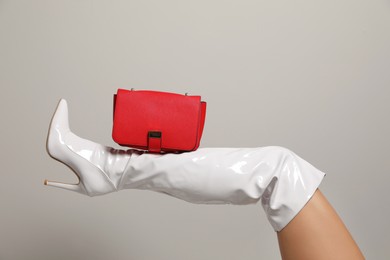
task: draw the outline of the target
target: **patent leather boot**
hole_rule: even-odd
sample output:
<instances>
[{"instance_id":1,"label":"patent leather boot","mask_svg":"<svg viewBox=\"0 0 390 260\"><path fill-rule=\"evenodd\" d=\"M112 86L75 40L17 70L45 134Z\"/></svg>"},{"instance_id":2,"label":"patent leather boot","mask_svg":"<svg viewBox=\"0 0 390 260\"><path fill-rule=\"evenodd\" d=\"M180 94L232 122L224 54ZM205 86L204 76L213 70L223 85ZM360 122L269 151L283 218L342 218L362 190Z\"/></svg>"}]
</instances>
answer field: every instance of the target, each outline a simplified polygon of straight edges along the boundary
<instances>
[{"instance_id":1,"label":"patent leather boot","mask_svg":"<svg viewBox=\"0 0 390 260\"><path fill-rule=\"evenodd\" d=\"M61 99L58 105L55 113L51 121L46 146L48 152L51 157L63 163L73 170L80 182L76 184L70 184L45 180L44 184L78 192L86 195L93 196L106 194L117 190L118 183L130 158L130 152L115 149L81 138L73 133L69 128L68 115L68 108L66 100Z\"/></svg>"},{"instance_id":2,"label":"patent leather boot","mask_svg":"<svg viewBox=\"0 0 390 260\"><path fill-rule=\"evenodd\" d=\"M325 174L291 151L285 148L277 146L272 146L253 148L201 148L193 152L177 154L152 154L132 149L125 151L103 146L78 137L71 133L67 124L68 119L66 102L62 100L59 105L55 114L49 131L48 150L51 156L71 167L80 178L79 184L60 185L54 182L46 182L46 184L80 192L91 196L100 195L113 191L118 191L124 189L141 189L159 192L193 203L210 204L234 204L238 205L253 204L260 201L274 230L278 231L288 224L292 219L305 205L319 186Z\"/></svg>"}]
</instances>

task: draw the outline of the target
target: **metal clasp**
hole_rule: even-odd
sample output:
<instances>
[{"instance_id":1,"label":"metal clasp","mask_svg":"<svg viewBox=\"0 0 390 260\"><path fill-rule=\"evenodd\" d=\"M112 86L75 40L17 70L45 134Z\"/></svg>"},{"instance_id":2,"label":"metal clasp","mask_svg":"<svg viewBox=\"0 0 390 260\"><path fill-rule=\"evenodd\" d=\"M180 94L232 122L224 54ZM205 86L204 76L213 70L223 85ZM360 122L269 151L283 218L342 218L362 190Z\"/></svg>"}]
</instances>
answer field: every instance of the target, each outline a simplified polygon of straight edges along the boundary
<instances>
[{"instance_id":1,"label":"metal clasp","mask_svg":"<svg viewBox=\"0 0 390 260\"><path fill-rule=\"evenodd\" d=\"M148 152L157 153L161 153L162 145L162 135L161 131L149 131L148 134Z\"/></svg>"},{"instance_id":2,"label":"metal clasp","mask_svg":"<svg viewBox=\"0 0 390 260\"><path fill-rule=\"evenodd\" d=\"M161 138L161 131L149 131L148 133L148 137L151 138Z\"/></svg>"}]
</instances>

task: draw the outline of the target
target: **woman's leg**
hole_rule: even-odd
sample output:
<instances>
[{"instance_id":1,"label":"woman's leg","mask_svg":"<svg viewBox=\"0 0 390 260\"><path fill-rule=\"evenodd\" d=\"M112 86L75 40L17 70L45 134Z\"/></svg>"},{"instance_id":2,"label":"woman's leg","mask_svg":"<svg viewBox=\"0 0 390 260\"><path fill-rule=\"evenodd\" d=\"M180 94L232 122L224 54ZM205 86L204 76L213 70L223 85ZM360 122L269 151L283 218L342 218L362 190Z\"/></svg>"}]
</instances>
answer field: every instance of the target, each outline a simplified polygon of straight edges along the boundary
<instances>
[{"instance_id":1,"label":"woman's leg","mask_svg":"<svg viewBox=\"0 0 390 260\"><path fill-rule=\"evenodd\" d=\"M330 204L321 192L317 190L309 202L286 227L277 233L281 254L283 260L323 260L335 260L364 259L363 255L342 221Z\"/></svg>"},{"instance_id":2,"label":"woman's leg","mask_svg":"<svg viewBox=\"0 0 390 260\"><path fill-rule=\"evenodd\" d=\"M145 153L135 150L120 150L105 146L79 137L71 132L68 123L68 110L66 101L61 99L50 125L47 146L49 155L70 167L80 179L78 184L67 184L49 181L44 184L78 192L92 197L124 189L142 189L160 192L194 203L221 204L252 204L260 201L274 230L279 232L282 255L287 259L305 259L301 256L308 255L309 259L319 259L318 254L330 259L326 253L340 254L344 256L344 252L354 255L357 247L348 246L348 241L353 241L333 210L316 191L325 174L288 149L276 146L252 148L203 148L190 153L161 155ZM331 248L333 241L337 241L337 246L346 244L339 253L335 245ZM308 250L309 242L315 244L319 249ZM314 255L309 255L311 250Z\"/></svg>"}]
</instances>

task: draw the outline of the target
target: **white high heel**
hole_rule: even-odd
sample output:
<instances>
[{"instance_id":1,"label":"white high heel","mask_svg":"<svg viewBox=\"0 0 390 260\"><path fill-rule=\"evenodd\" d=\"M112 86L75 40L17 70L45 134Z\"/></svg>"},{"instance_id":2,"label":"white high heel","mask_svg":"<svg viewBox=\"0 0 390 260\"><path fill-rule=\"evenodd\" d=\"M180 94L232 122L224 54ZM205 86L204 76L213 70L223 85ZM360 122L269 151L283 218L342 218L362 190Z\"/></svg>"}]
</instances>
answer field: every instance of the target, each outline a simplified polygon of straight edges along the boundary
<instances>
[{"instance_id":1,"label":"white high heel","mask_svg":"<svg viewBox=\"0 0 390 260\"><path fill-rule=\"evenodd\" d=\"M86 195L93 196L106 194L117 190L117 184L116 180L120 178L130 157L129 153L101 145L79 137L72 133L69 127L68 118L68 108L66 100L61 99L58 105L55 113L51 121L47 141L47 150L50 156L70 167L78 177L80 183L74 184L70 184L45 180L44 184L78 192Z\"/></svg>"},{"instance_id":2,"label":"white high heel","mask_svg":"<svg viewBox=\"0 0 390 260\"><path fill-rule=\"evenodd\" d=\"M254 204L260 200L269 220L275 231L279 231L290 222L295 215L301 210L314 193L320 184L325 174L291 151L283 147L273 146L254 148L201 148L193 152L178 154L152 154L133 149L125 150L119 150L98 144L81 138L75 135L69 130L67 104L65 100L61 100L51 123L47 145L48 151L51 156L69 166L76 174L80 180L78 184L63 184L56 182L45 181L45 184L74 191L91 196L102 195L107 193L124 189L143 189L161 192L192 203L213 204Z\"/></svg>"}]
</instances>

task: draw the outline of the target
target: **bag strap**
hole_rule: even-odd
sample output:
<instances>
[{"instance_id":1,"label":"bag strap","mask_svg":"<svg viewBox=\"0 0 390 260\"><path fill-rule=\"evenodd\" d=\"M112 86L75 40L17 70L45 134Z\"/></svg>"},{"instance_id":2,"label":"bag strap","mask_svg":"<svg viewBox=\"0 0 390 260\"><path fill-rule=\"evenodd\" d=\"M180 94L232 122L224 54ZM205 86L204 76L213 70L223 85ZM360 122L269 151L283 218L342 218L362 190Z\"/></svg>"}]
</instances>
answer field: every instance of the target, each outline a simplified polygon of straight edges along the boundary
<instances>
[{"instance_id":1,"label":"bag strap","mask_svg":"<svg viewBox=\"0 0 390 260\"><path fill-rule=\"evenodd\" d=\"M150 152L156 153L160 153L161 151L162 138L162 134L161 131L149 131L148 134L148 149L146 149Z\"/></svg>"}]
</instances>

